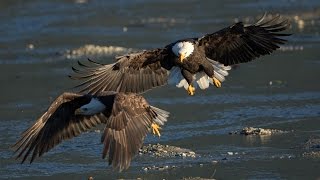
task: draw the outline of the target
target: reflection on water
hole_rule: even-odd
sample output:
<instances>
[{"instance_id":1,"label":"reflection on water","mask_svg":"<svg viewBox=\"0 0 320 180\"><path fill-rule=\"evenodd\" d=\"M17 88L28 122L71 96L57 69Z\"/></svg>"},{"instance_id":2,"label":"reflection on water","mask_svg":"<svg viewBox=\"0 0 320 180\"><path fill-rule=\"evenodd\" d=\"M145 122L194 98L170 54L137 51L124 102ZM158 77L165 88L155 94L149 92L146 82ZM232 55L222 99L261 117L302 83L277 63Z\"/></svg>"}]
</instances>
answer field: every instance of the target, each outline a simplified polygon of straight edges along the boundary
<instances>
[{"instance_id":1,"label":"reflection on water","mask_svg":"<svg viewBox=\"0 0 320 180\"><path fill-rule=\"evenodd\" d=\"M100 179L107 177L122 178L169 179L193 176L209 178L216 169L214 177L218 179L259 179L263 178L278 179L315 179L320 177L318 160L308 160L302 157L303 149L292 148L304 142L309 136L319 134L320 100L320 86L318 82L320 62L319 57L320 2L315 0L301 1L204 1L174 1L104 1L100 0L50 1L33 0L29 1L12 1L6 0L0 2L1 25L0 38L0 78L2 95L0 99L0 172L1 178L40 179L85 179L90 176ZM194 159L182 158L158 158L147 156L137 156L133 161L130 169L122 173L113 172L100 157L102 146L99 141L101 135L99 131L91 131L58 146L31 165L15 161L10 147L17 139L20 133L30 125L46 108L52 99L64 91L69 91L77 83L66 78L76 61L88 58L104 63L113 62L113 56L137 50L161 47L180 38L195 37L218 30L240 20L249 23L260 17L266 11L277 12L290 19L292 25L288 44L283 45L279 51L271 56L262 57L257 61L239 66L231 72L221 89L212 88L206 91L197 90L196 96L188 98L184 90L173 87L162 87L146 93L147 99L153 104L171 112L171 117L164 127L161 139L149 135L145 143L164 143L191 149L201 156ZM289 133L270 136L251 136L227 135L231 131L239 130L247 126L272 128L289 131ZM143 172L142 167L153 166L173 165L178 167L164 172L158 171ZM212 161L219 161L213 167Z\"/></svg>"},{"instance_id":2,"label":"reflection on water","mask_svg":"<svg viewBox=\"0 0 320 180\"><path fill-rule=\"evenodd\" d=\"M265 145L266 144L271 140L271 136L267 135L261 135L259 136L244 136L246 137L246 141L252 145L257 144Z\"/></svg>"}]
</instances>

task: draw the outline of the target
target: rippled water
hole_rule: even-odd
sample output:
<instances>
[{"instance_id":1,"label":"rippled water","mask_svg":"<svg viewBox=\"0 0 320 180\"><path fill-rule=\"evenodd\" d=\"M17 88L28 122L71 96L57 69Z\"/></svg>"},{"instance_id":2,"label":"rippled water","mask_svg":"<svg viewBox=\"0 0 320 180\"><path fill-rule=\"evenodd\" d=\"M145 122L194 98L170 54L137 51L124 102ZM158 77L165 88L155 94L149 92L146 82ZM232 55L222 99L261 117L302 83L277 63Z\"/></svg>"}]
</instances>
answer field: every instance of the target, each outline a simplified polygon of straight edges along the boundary
<instances>
[{"instance_id":1,"label":"rippled water","mask_svg":"<svg viewBox=\"0 0 320 180\"><path fill-rule=\"evenodd\" d=\"M191 1L131 1L73 0L43 1L37 0L25 1L19 0L15 1L3 0L0 4L0 80L1 84L0 111L0 178L17 179L84 179L90 176L100 179L110 178L179 179L183 177L196 176L206 178L229 179L313 179L320 178L319 159L306 158L302 156L304 149L300 147L311 135L320 135L320 52L320 38L319 34L320 22L320 2L315 0L303 1L275 0L267 1ZM198 90L196 96L189 98L184 90L173 87L161 87L145 93L146 98L153 104L171 112L171 116L163 131L161 139L149 135L144 143L157 143L168 144L191 149L201 156L194 159L184 158L159 158L147 156L137 156L133 161L130 169L122 173L113 172L100 157L102 146L99 142L101 134L97 131L91 131L71 140L65 142L31 164L21 164L12 157L13 153L9 148L17 139L20 133L30 125L46 108L52 99L62 92L67 91L77 83L66 78L76 61L89 57L104 63L113 62L112 57L120 52L112 51L78 54L78 49L90 44L96 46L119 47L123 52L160 47L180 38L200 36L227 26L236 21L242 20L251 22L266 11L277 12L291 19L292 27L289 31L295 35L288 38L289 42L282 50L253 62L242 65L231 72L227 80L220 89L211 88L205 91ZM251 136L229 135L228 132L239 130L247 126L270 128L288 131L288 133L270 136ZM177 168L164 171L142 171L143 166L175 165ZM217 165L212 165L212 161L218 161ZM227 155L231 151L235 155Z\"/></svg>"}]
</instances>

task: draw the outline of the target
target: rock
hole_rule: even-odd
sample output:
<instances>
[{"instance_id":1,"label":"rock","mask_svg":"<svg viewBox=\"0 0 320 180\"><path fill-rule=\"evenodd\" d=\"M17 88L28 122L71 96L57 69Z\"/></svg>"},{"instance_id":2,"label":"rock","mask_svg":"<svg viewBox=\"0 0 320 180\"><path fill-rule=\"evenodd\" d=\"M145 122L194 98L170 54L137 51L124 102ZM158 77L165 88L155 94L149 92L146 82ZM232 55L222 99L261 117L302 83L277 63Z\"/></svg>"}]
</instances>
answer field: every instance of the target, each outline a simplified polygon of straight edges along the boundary
<instances>
[{"instance_id":1,"label":"rock","mask_svg":"<svg viewBox=\"0 0 320 180\"><path fill-rule=\"evenodd\" d=\"M213 178L208 178L194 177L185 177L181 179L184 180L216 180Z\"/></svg>"},{"instance_id":2,"label":"rock","mask_svg":"<svg viewBox=\"0 0 320 180\"><path fill-rule=\"evenodd\" d=\"M213 159L212 164L217 164L219 162L215 160L214 161Z\"/></svg>"},{"instance_id":3,"label":"rock","mask_svg":"<svg viewBox=\"0 0 320 180\"><path fill-rule=\"evenodd\" d=\"M228 135L238 134L238 131L232 131L228 133L230 134Z\"/></svg>"},{"instance_id":4,"label":"rock","mask_svg":"<svg viewBox=\"0 0 320 180\"><path fill-rule=\"evenodd\" d=\"M196 153L188 149L167 145L162 145L158 143L159 144L150 144L146 145L139 149L139 155L149 155L159 157L173 157L194 158L196 157ZM142 170L144 171L155 170L162 171L164 170L176 168L176 166L172 165L173 166L166 165L164 166L157 166L143 167Z\"/></svg>"},{"instance_id":5,"label":"rock","mask_svg":"<svg viewBox=\"0 0 320 180\"><path fill-rule=\"evenodd\" d=\"M166 145L162 145L158 143L159 144L150 144L146 145L139 149L139 155L149 155L159 157L177 157L190 158L194 158L197 156L196 153L188 149L186 149L174 146ZM142 170L144 171L155 170L162 171L164 170L176 168L176 166L172 165L173 166L166 165L164 166L157 166L143 167Z\"/></svg>"},{"instance_id":6,"label":"rock","mask_svg":"<svg viewBox=\"0 0 320 180\"><path fill-rule=\"evenodd\" d=\"M306 150L316 150L320 151L320 137L314 136L316 137L311 137L305 142L304 147Z\"/></svg>"},{"instance_id":7,"label":"rock","mask_svg":"<svg viewBox=\"0 0 320 180\"><path fill-rule=\"evenodd\" d=\"M320 158L320 137L316 136L312 137L311 137L304 143L303 148L307 151L303 152L302 156L304 157L313 158Z\"/></svg>"},{"instance_id":8,"label":"rock","mask_svg":"<svg viewBox=\"0 0 320 180\"><path fill-rule=\"evenodd\" d=\"M142 170L145 171L154 170L161 171L169 169L172 169L176 167L177 166L171 166L165 165L167 166L155 166L143 167Z\"/></svg>"},{"instance_id":9,"label":"rock","mask_svg":"<svg viewBox=\"0 0 320 180\"><path fill-rule=\"evenodd\" d=\"M310 151L312 152L305 152L301 155L304 157L313 158L320 158L320 151L315 151L317 152L314 151Z\"/></svg>"},{"instance_id":10,"label":"rock","mask_svg":"<svg viewBox=\"0 0 320 180\"><path fill-rule=\"evenodd\" d=\"M240 134L247 135L269 135L283 133L287 133L287 131L285 131L274 129L268 129L258 128L250 127L246 127L241 130Z\"/></svg>"},{"instance_id":11,"label":"rock","mask_svg":"<svg viewBox=\"0 0 320 180\"><path fill-rule=\"evenodd\" d=\"M227 152L228 155L233 155L235 153L231 152Z\"/></svg>"},{"instance_id":12,"label":"rock","mask_svg":"<svg viewBox=\"0 0 320 180\"><path fill-rule=\"evenodd\" d=\"M161 171L168 169L169 169L169 166L167 165L165 166L156 167L155 169Z\"/></svg>"},{"instance_id":13,"label":"rock","mask_svg":"<svg viewBox=\"0 0 320 180\"><path fill-rule=\"evenodd\" d=\"M196 153L188 149L182 148L179 147L166 145L156 144L152 145L150 144L145 146L144 146L140 149L139 150L139 154L147 154L159 157L190 157L194 158L196 157Z\"/></svg>"}]
</instances>

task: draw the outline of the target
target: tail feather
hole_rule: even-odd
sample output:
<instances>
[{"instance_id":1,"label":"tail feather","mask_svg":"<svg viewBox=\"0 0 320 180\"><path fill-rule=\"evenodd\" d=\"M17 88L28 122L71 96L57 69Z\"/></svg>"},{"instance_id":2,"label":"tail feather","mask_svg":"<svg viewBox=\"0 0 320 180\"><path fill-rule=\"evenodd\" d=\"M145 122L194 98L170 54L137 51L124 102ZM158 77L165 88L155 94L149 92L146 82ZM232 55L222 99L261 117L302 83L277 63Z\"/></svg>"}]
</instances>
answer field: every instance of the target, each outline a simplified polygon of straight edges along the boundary
<instances>
[{"instance_id":1,"label":"tail feather","mask_svg":"<svg viewBox=\"0 0 320 180\"><path fill-rule=\"evenodd\" d=\"M182 78L184 79L179 80L181 81L175 86L179 88L183 87L187 90L189 85L187 81L185 80L187 79Z\"/></svg>"},{"instance_id":2,"label":"tail feather","mask_svg":"<svg viewBox=\"0 0 320 180\"><path fill-rule=\"evenodd\" d=\"M154 119L154 122L159 125L164 125L165 122L167 122L167 118L168 118L170 113L166 111L153 106L150 106L151 108L157 115Z\"/></svg>"},{"instance_id":3,"label":"tail feather","mask_svg":"<svg viewBox=\"0 0 320 180\"><path fill-rule=\"evenodd\" d=\"M225 75L221 74L220 73L215 71L214 77L218 79L220 82L224 82L225 80Z\"/></svg>"},{"instance_id":4,"label":"tail feather","mask_svg":"<svg viewBox=\"0 0 320 180\"><path fill-rule=\"evenodd\" d=\"M200 89L204 89L208 88L210 84L209 83L209 78L205 73L201 72L202 73L198 73L196 76L198 77L196 79L198 80L196 81Z\"/></svg>"}]
</instances>

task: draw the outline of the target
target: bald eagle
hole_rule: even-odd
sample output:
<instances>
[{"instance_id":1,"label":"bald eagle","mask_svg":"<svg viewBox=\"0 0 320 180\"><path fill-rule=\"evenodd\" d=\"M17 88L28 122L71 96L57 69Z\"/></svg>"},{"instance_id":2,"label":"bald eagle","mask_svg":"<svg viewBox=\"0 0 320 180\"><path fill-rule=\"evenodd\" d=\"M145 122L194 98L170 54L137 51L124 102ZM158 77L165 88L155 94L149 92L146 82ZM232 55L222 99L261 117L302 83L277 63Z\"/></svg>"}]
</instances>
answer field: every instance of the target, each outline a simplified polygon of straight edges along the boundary
<instances>
[{"instance_id":1,"label":"bald eagle","mask_svg":"<svg viewBox=\"0 0 320 180\"><path fill-rule=\"evenodd\" d=\"M108 160L114 169L121 171L129 167L132 157L136 154L143 143L145 137L151 126L156 127L153 130L154 135L161 124L162 126L167 120L169 113L156 107L150 106L146 100L142 96L131 93L99 92L97 95L84 95L66 92L59 96L51 105L47 110L32 126L22 133L21 137L13 147L16 153L18 153L17 158L22 158L22 164L31 155L30 162L31 164L37 156L41 156L46 152L53 148L63 140L72 138L100 124L105 124L105 128L100 141L104 144L102 154L103 159L108 153Z\"/></svg>"},{"instance_id":2,"label":"bald eagle","mask_svg":"<svg viewBox=\"0 0 320 180\"><path fill-rule=\"evenodd\" d=\"M197 86L202 89L208 88L210 84L220 87L232 65L251 61L263 55L271 54L274 51L279 48L279 45L284 44L287 40L280 38L291 34L280 33L288 28L289 24L287 19L283 20L280 15L276 16L270 20L266 20L266 13L262 18L255 23L250 25L245 25L241 22L236 23L219 31L204 36L199 38L191 38L179 40L162 48L139 52L116 57L116 62L111 64L100 64L89 59L90 66L77 61L81 68L73 68L75 74L69 77L84 81L77 86L81 92L86 92L94 94L101 91L108 91L131 92L140 93L155 87L171 83L175 84L179 87L184 87L187 91L189 95L194 95ZM196 86L194 86L194 81L196 81Z\"/></svg>"}]
</instances>

